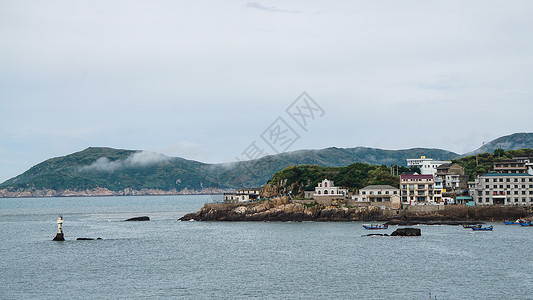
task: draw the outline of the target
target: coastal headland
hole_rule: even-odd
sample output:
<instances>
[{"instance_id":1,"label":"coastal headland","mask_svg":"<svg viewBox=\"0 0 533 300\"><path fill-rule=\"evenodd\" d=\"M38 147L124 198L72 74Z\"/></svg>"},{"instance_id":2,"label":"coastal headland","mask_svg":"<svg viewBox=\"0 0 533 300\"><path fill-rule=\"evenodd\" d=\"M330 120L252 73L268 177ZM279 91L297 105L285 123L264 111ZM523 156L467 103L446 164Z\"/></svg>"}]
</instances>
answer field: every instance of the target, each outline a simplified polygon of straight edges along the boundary
<instances>
[{"instance_id":1,"label":"coastal headland","mask_svg":"<svg viewBox=\"0 0 533 300\"><path fill-rule=\"evenodd\" d=\"M433 209L414 209L384 210L373 206L359 207L325 206L318 203L306 203L295 200L291 200L287 197L278 197L271 199L248 203L214 203L206 204L197 212L187 214L179 220L184 221L194 220L199 221L329 221L374 221L387 222L398 225L429 224L448 224L452 225L478 223L483 221L525 218L530 213L522 207L475 207L451 205Z\"/></svg>"}]
</instances>

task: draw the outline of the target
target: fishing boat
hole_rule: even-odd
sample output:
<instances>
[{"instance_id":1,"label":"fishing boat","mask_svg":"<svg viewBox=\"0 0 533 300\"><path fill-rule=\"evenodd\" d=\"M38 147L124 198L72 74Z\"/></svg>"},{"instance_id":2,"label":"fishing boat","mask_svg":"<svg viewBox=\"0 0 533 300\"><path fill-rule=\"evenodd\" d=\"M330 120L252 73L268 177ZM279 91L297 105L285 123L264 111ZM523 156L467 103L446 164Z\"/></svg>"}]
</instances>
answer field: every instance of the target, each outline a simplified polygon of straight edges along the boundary
<instances>
[{"instance_id":1,"label":"fishing boat","mask_svg":"<svg viewBox=\"0 0 533 300\"><path fill-rule=\"evenodd\" d=\"M363 224L363 227L368 230L385 229L389 228L388 227L388 225L382 224Z\"/></svg>"},{"instance_id":2,"label":"fishing boat","mask_svg":"<svg viewBox=\"0 0 533 300\"><path fill-rule=\"evenodd\" d=\"M507 225L522 225L524 223L529 223L526 220L522 219L518 219L515 221L510 221L504 220L504 224Z\"/></svg>"},{"instance_id":3,"label":"fishing boat","mask_svg":"<svg viewBox=\"0 0 533 300\"><path fill-rule=\"evenodd\" d=\"M478 228L482 226L481 224L477 224L471 225L463 224L463 228L468 228L466 229L471 228Z\"/></svg>"},{"instance_id":4,"label":"fishing boat","mask_svg":"<svg viewBox=\"0 0 533 300\"><path fill-rule=\"evenodd\" d=\"M488 227L473 227L472 230L477 231L491 231L493 230L493 226L492 225Z\"/></svg>"}]
</instances>

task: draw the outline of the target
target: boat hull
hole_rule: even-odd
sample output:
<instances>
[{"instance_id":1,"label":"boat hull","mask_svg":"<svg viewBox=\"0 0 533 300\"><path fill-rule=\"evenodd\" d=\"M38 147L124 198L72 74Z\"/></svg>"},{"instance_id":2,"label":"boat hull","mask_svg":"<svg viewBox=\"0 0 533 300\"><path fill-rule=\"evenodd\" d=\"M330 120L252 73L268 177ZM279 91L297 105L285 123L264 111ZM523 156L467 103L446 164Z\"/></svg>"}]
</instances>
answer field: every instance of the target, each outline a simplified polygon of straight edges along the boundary
<instances>
[{"instance_id":1,"label":"boat hull","mask_svg":"<svg viewBox=\"0 0 533 300\"><path fill-rule=\"evenodd\" d=\"M375 230L384 229L388 229L388 225L363 225L364 228L368 230Z\"/></svg>"},{"instance_id":2,"label":"boat hull","mask_svg":"<svg viewBox=\"0 0 533 300\"><path fill-rule=\"evenodd\" d=\"M491 227L473 227L472 230L477 231L491 231L493 230L493 226L489 226Z\"/></svg>"}]
</instances>

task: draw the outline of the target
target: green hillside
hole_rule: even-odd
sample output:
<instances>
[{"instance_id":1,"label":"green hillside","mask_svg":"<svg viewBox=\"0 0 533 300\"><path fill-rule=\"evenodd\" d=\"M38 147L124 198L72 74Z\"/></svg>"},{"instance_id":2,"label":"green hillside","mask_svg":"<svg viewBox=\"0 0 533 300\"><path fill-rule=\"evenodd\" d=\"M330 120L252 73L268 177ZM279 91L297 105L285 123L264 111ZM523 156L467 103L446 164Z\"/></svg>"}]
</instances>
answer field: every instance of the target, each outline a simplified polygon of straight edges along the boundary
<instances>
[{"instance_id":1,"label":"green hillside","mask_svg":"<svg viewBox=\"0 0 533 300\"><path fill-rule=\"evenodd\" d=\"M67 189L80 190L97 188L101 187L116 191L126 188L139 189L143 188L169 190L174 189L181 190L186 189L201 189L202 185L217 187L216 181L208 175L208 165L201 163L184 159L167 157L157 154L158 160L145 165L142 160L134 160L136 154L142 151L121 150L109 148L98 148L92 147L70 155L49 159L31 168L22 174L1 184L0 188L20 189L19 188L63 190Z\"/></svg>"},{"instance_id":2,"label":"green hillside","mask_svg":"<svg viewBox=\"0 0 533 300\"><path fill-rule=\"evenodd\" d=\"M533 149L524 149L512 150L506 151L502 149L497 149L492 153L482 153L477 155L473 155L457 159L451 160L461 165L465 168L465 174L470 176L471 181L475 179L478 175L482 175L492 171L494 162L499 161L506 159L510 159L516 156L533 156Z\"/></svg>"},{"instance_id":3,"label":"green hillside","mask_svg":"<svg viewBox=\"0 0 533 300\"><path fill-rule=\"evenodd\" d=\"M330 172L333 179L340 185L358 188L363 184L375 183L386 184L395 184L394 178L384 176L389 173L387 166L394 165L405 166L407 158L415 158L423 155L438 160L455 160L465 166L467 172L471 177L488 172L492 167L493 159L501 159L524 153L531 150L515 150L502 153L496 158L491 154L480 154L476 165L475 156L460 158L458 154L446 150L422 148L399 150L387 150L361 147L353 148L330 148L318 150L303 150L268 156L256 160L225 164L208 164L176 157L171 157L149 152L96 147L91 147L79 152L64 156L50 159L36 165L20 175L0 184L0 189L8 191L23 190L69 190L78 191L103 188L113 191L151 189L167 191L202 190L236 188L240 187L261 186L271 179L276 181L277 172L284 171L287 178L299 178L304 187L314 186L323 175ZM520 134L515 137L523 142L527 142L527 138ZM304 168L288 169L286 167L308 165ZM358 176L359 172L366 176Z\"/></svg>"}]
</instances>

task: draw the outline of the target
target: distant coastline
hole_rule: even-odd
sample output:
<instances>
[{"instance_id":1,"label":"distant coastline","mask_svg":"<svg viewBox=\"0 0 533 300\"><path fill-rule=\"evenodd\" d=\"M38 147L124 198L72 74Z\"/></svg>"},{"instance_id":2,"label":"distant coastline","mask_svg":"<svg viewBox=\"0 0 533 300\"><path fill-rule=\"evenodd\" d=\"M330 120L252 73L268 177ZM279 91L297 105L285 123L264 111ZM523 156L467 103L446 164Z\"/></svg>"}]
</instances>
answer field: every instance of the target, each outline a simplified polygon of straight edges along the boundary
<instances>
[{"instance_id":1,"label":"distant coastline","mask_svg":"<svg viewBox=\"0 0 533 300\"><path fill-rule=\"evenodd\" d=\"M137 190L133 189L126 189L117 191L113 191L106 188L95 188L97 189L75 190L64 190L42 189L36 190L20 189L16 190L0 189L0 198L38 198L61 197L91 197L114 196L151 196L174 195L217 195L232 191L228 189L207 188L200 190L193 190L185 189L180 191L174 190L144 189Z\"/></svg>"}]
</instances>

